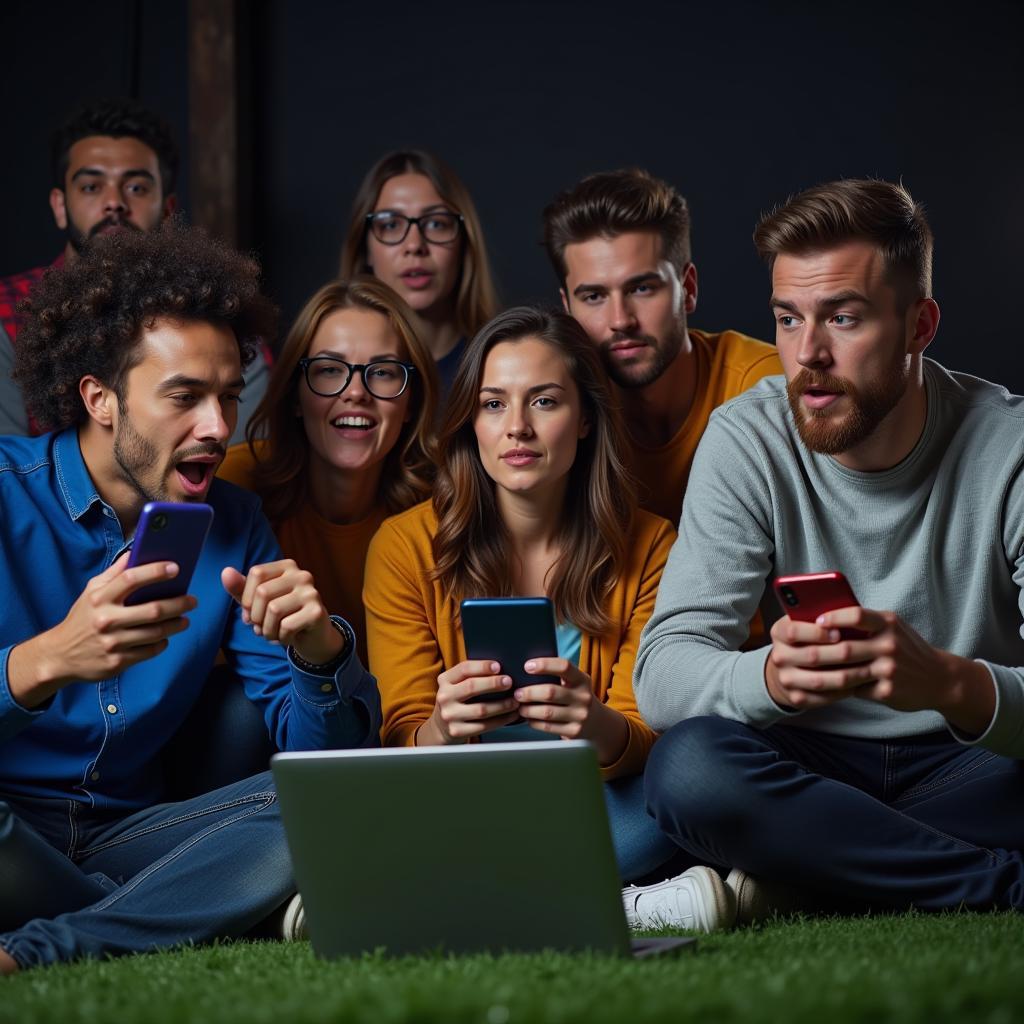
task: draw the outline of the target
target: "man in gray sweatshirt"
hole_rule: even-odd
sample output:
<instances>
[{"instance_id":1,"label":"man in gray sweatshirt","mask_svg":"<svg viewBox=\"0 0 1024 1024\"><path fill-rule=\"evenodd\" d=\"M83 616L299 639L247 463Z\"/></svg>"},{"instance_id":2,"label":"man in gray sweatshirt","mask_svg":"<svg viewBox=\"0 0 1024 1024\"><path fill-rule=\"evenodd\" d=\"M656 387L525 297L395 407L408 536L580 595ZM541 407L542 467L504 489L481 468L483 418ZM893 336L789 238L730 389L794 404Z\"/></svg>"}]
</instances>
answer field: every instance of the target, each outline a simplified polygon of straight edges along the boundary
<instances>
[{"instance_id":1,"label":"man in gray sweatshirt","mask_svg":"<svg viewBox=\"0 0 1024 1024\"><path fill-rule=\"evenodd\" d=\"M774 890L816 905L850 904L883 909L1003 908L1024 907L1024 661L1024 399L923 358L940 320L931 291L932 236L921 209L901 185L848 179L812 188L767 216L755 231L755 243L771 269L777 345L786 376L769 378L714 412L695 458L680 527L637 658L634 684L640 712L663 736L653 750L646 772L648 805L662 829L699 862L733 870L725 881L709 867L695 867L672 881L627 892L627 910L635 923L682 921L711 929L753 916ZM846 574L859 603L802 623L782 614L769 587L776 576L833 570ZM747 625L758 605L771 626L771 646L741 652Z\"/></svg>"}]
</instances>

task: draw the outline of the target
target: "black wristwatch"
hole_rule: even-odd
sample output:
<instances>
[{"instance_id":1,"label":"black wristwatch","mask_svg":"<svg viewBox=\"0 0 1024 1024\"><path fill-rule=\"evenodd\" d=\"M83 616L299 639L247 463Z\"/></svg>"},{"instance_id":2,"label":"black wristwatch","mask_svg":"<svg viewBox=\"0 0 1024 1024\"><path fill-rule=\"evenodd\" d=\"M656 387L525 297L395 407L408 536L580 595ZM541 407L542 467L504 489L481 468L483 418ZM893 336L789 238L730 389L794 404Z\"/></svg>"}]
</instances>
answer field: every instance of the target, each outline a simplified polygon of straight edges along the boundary
<instances>
[{"instance_id":1,"label":"black wristwatch","mask_svg":"<svg viewBox=\"0 0 1024 1024\"><path fill-rule=\"evenodd\" d=\"M291 659L299 669L310 674L321 676L333 676L337 670L356 646L354 634L347 622L339 617L330 616L331 623L343 637L343 645L338 654L327 663L319 664L314 664L301 657L293 646L289 650Z\"/></svg>"}]
</instances>

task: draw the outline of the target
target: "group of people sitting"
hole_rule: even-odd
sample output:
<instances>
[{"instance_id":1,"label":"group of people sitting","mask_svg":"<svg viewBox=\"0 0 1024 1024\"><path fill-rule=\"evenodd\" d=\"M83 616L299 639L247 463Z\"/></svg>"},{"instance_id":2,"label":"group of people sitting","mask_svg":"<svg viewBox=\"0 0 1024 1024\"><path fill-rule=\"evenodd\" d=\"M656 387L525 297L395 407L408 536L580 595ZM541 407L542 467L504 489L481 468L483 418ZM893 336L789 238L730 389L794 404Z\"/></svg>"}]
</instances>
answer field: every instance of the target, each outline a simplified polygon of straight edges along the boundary
<instances>
[{"instance_id":1,"label":"group of people sitting","mask_svg":"<svg viewBox=\"0 0 1024 1024\"><path fill-rule=\"evenodd\" d=\"M0 281L0 304L13 370L0 385L7 435L0 438L0 584L10 597L0 630L0 972L248 934L276 919L286 935L302 934L302 916L266 756L272 750L581 738L596 748L630 924L714 930L782 911L1020 908L1024 902L1021 758L1024 753L1024 401L993 384L947 370L923 356L940 322L931 287L932 236L922 209L900 184L849 179L808 188L761 219L754 241L770 270L776 344L688 327L699 293L686 202L672 186L638 169L592 174L555 198L542 217L562 308L498 308L478 217L466 188L440 160L422 150L387 154L359 189L338 277L311 295L272 360L277 324L254 261L174 220L174 148L159 120L131 103L80 110L56 136L51 208L68 241L58 266ZM467 659L458 610L464 597L548 596L557 616L557 655L526 663L537 684L514 687L507 665ZM173 563L125 564L144 503L207 501L216 516L187 596L132 603L135 591L178 572ZM774 603L775 576L840 569L860 602L799 622ZM189 761L235 761L182 787L182 746Z\"/></svg>"}]
</instances>

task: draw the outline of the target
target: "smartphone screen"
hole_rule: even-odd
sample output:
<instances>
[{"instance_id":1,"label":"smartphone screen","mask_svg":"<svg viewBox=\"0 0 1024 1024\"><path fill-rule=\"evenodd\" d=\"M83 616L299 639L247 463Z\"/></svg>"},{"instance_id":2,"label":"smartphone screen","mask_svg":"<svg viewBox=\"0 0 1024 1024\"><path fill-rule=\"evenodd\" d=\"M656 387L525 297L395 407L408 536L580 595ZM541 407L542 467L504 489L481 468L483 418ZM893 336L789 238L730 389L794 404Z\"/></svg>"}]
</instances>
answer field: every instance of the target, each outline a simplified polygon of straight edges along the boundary
<instances>
[{"instance_id":1,"label":"smartphone screen","mask_svg":"<svg viewBox=\"0 0 1024 1024\"><path fill-rule=\"evenodd\" d=\"M125 599L126 606L186 595L213 517L213 508L207 504L150 502L142 510L128 562L127 568L159 561L174 562L180 568L177 576L142 587Z\"/></svg>"},{"instance_id":2,"label":"smartphone screen","mask_svg":"<svg viewBox=\"0 0 1024 1024\"><path fill-rule=\"evenodd\" d=\"M538 657L554 657L558 655L553 606L548 598L478 598L463 600L460 607L463 634L468 658L475 660L495 660L501 665L501 672L512 678L514 687L544 683L559 683L558 677L529 675L523 668L526 661ZM494 699L493 695L477 695L472 701Z\"/></svg>"}]
</instances>

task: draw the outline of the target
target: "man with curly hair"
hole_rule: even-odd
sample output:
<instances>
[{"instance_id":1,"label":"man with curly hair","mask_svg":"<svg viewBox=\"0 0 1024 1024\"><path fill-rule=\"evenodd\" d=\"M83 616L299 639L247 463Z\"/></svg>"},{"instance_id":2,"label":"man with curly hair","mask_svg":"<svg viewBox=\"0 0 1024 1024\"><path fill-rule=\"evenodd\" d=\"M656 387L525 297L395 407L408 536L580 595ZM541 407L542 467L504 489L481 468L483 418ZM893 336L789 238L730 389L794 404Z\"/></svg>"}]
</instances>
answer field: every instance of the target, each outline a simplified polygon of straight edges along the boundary
<instances>
[{"instance_id":1,"label":"man with curly hair","mask_svg":"<svg viewBox=\"0 0 1024 1024\"><path fill-rule=\"evenodd\" d=\"M54 220L67 239L60 255L50 264L0 278L0 325L15 345L23 322L17 304L30 295L48 269L73 262L93 238L124 231L148 232L160 228L177 208L176 184L179 158L169 126L156 114L133 100L110 99L87 103L76 108L54 134L51 143L52 184L49 201ZM253 359L245 375L244 401L231 442L243 441L247 418L266 390L270 352L265 348ZM28 421L16 386L6 373L0 379L0 432L39 433L39 425Z\"/></svg>"},{"instance_id":2,"label":"man with curly hair","mask_svg":"<svg viewBox=\"0 0 1024 1024\"><path fill-rule=\"evenodd\" d=\"M198 699L219 650L223 651L280 749L322 749L375 744L381 716L375 680L361 667L348 623L327 615L310 575L282 557L256 498L214 476L235 423L244 363L257 339L272 337L275 311L259 291L257 265L194 230L172 226L159 232L124 233L98 241L36 288L16 352L15 374L38 421L55 431L41 437L0 437L0 587L9 600L0 628L0 974L80 957L102 957L245 933L295 892L272 780L267 772L181 803L167 803L159 755ZM164 562L125 568L142 505L151 500L210 503L216 514L187 596L132 604L127 599L143 586L176 575L178 566Z\"/></svg>"}]
</instances>

